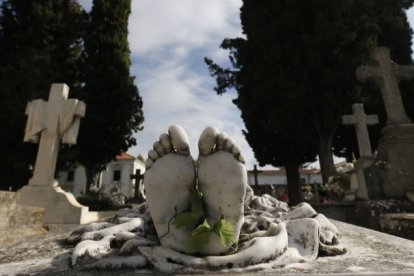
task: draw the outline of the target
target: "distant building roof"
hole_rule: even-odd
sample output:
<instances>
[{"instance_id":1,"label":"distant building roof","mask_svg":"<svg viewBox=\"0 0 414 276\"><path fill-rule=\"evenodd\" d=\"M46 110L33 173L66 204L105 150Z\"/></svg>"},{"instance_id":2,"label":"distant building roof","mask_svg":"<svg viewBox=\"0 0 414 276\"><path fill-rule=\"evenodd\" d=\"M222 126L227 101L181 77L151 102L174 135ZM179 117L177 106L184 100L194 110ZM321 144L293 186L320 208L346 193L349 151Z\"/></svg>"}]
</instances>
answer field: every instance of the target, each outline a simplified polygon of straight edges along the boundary
<instances>
[{"instance_id":1,"label":"distant building roof","mask_svg":"<svg viewBox=\"0 0 414 276\"><path fill-rule=\"evenodd\" d=\"M282 176L286 175L286 172L284 168L279 168L281 169L266 170L262 170L260 174L259 172L259 175L270 176ZM320 169L314 168L309 169L301 168L300 167L299 172L302 176L303 175L320 174ZM337 168L337 169L346 165L347 163L346 161L342 161L336 164L335 163L335 168ZM254 175L253 170L248 170L248 174L250 175Z\"/></svg>"},{"instance_id":2,"label":"distant building roof","mask_svg":"<svg viewBox=\"0 0 414 276\"><path fill-rule=\"evenodd\" d=\"M127 153L122 153L116 156L116 160L133 160L137 159L133 156Z\"/></svg>"}]
</instances>

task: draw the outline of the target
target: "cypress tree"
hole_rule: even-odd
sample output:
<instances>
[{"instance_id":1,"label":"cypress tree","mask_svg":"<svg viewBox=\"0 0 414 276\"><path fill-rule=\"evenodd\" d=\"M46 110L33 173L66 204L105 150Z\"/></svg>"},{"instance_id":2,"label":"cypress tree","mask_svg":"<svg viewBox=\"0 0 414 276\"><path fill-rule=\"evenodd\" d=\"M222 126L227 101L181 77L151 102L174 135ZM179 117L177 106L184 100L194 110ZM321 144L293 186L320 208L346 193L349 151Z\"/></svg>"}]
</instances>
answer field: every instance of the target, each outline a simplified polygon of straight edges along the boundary
<instances>
[{"instance_id":1,"label":"cypress tree","mask_svg":"<svg viewBox=\"0 0 414 276\"><path fill-rule=\"evenodd\" d=\"M77 149L78 153L77 160L85 167L87 175L87 191L94 182L96 175L107 163L115 158L117 154L127 150L131 146L136 144L136 140L133 136L134 132L141 129L141 125L144 119L142 109L142 101L137 88L134 84L134 79L130 74L130 54L128 40L128 20L131 9L131 0L94 0L89 20L89 26L85 38L85 45L84 84L80 96L87 103L87 114L81 123Z\"/></svg>"},{"instance_id":2,"label":"cypress tree","mask_svg":"<svg viewBox=\"0 0 414 276\"><path fill-rule=\"evenodd\" d=\"M324 182L333 169L332 150L332 141L341 117L357 96L357 83L354 70L368 59L370 51L374 48L378 29L369 11L362 1L352 0L335 1L331 0L292 0L262 1L244 0L241 10L241 21L246 38L228 39L223 42L222 47L229 50L234 69L224 69L207 59L210 70L217 80L216 92L221 93L228 88L235 87L239 94L235 104L240 108L247 130L246 137L260 163L286 167L290 195L292 203L297 203L300 199L297 168L301 163L312 160L319 153Z\"/></svg>"},{"instance_id":3,"label":"cypress tree","mask_svg":"<svg viewBox=\"0 0 414 276\"><path fill-rule=\"evenodd\" d=\"M36 146L23 143L23 137L26 121L25 110L27 102L36 98L47 100L51 82L64 82L73 87L78 85L79 73L78 64L81 53L81 30L84 16L81 7L73 0L4 0L1 5L0 26L0 137L0 172L1 178L0 189L7 189L11 187L15 190L26 184L31 176L30 168L33 164L37 148Z\"/></svg>"},{"instance_id":4,"label":"cypress tree","mask_svg":"<svg viewBox=\"0 0 414 276\"><path fill-rule=\"evenodd\" d=\"M411 64L412 60L411 56L412 52L411 45L412 30L409 25L405 11L413 5L414 0L398 0L394 1L382 0L371 0L363 2L371 12L371 15L376 23L379 31L377 42L378 46L384 46L390 49L391 58L397 63L402 65ZM373 83L360 83L358 102L364 102L364 107L367 114L375 114L379 116L380 123L374 126L370 126L370 140L373 149L377 148L378 142L382 135L380 130L384 127L386 120L386 116L384 104L378 86ZM340 126L338 130L333 144L335 155L347 158L348 161L352 161L354 157L359 157L359 151L356 137L355 128L351 126ZM400 85L403 101L408 116L414 121L414 96L412 92L414 89L414 81L402 81ZM351 107L349 107L348 114L351 114Z\"/></svg>"}]
</instances>

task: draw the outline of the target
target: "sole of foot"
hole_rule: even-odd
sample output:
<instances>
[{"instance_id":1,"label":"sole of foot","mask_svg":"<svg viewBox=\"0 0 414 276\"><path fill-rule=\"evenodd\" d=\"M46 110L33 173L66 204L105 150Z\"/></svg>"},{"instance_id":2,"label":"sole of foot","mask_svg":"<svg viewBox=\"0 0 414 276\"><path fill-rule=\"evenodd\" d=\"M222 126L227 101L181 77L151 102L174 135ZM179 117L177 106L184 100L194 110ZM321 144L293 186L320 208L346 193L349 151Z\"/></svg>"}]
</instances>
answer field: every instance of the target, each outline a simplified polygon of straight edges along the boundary
<instances>
[{"instance_id":1,"label":"sole of foot","mask_svg":"<svg viewBox=\"0 0 414 276\"><path fill-rule=\"evenodd\" d=\"M168 130L168 134L161 134L159 141L154 142L153 149L148 152L148 158L146 162L146 171L144 179L145 186L149 208L161 245L171 248L178 251L185 251L185 244L188 238L191 233L183 229L176 229L170 222L176 215L185 211L189 208L189 197L191 188L195 185L195 166L194 161L190 154L188 136L182 127L178 125L171 125Z\"/></svg>"},{"instance_id":2,"label":"sole of foot","mask_svg":"<svg viewBox=\"0 0 414 276\"><path fill-rule=\"evenodd\" d=\"M217 221L222 218L231 223L238 241L240 230L244 221L244 201L247 184L247 172L244 164L244 160L240 152L240 148L236 145L233 139L229 137L224 133L220 133L216 127L208 127L201 134L198 145L199 149L198 181L200 189L204 196L204 203L206 210L208 222L212 225ZM210 255L217 255L229 252L229 247L222 244L218 235L211 233L209 242L200 253Z\"/></svg>"}]
</instances>

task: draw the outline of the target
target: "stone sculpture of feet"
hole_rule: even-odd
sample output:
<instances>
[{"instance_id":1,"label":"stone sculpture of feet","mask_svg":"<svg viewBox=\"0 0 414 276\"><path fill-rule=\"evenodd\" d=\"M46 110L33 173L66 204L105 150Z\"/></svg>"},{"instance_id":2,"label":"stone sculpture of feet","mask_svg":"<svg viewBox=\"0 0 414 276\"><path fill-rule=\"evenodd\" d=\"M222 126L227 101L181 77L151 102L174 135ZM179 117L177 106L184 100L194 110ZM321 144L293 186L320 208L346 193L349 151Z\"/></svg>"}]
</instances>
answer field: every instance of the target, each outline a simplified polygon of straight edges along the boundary
<instances>
[{"instance_id":1,"label":"stone sculpture of feet","mask_svg":"<svg viewBox=\"0 0 414 276\"><path fill-rule=\"evenodd\" d=\"M161 134L159 141L155 142L152 150L148 151L148 158L146 164L147 169L144 180L146 189L149 207L160 241L163 246L184 252L186 242L191 234L189 229L183 228L178 229L171 225L172 218L188 209L190 189L195 185L196 178L194 162L190 155L188 137L183 128L177 125L169 127L168 134ZM199 187L204 196L204 204L208 220L211 225L222 218L231 223L238 241L241 228L243 224L244 201L247 184L247 172L244 165L244 160L240 152L240 148L224 133L220 133L215 127L208 127L202 133L199 140L199 155L198 178ZM199 253L210 255L218 255L229 251L229 247L222 244L218 235L212 233L208 242Z\"/></svg>"},{"instance_id":2,"label":"stone sculpture of feet","mask_svg":"<svg viewBox=\"0 0 414 276\"><path fill-rule=\"evenodd\" d=\"M189 197L191 188L195 185L195 168L194 161L190 154L188 136L182 127L177 125L171 125L168 130L168 134L161 134L159 141L155 142L152 149L148 153L148 158L146 164L146 171L144 180L148 203L151 214L161 245L179 251L184 251L186 242L190 234L189 230L183 229L177 229L169 223L178 214L189 208Z\"/></svg>"},{"instance_id":3,"label":"stone sculpture of feet","mask_svg":"<svg viewBox=\"0 0 414 276\"><path fill-rule=\"evenodd\" d=\"M199 149L198 179L199 187L204 196L204 203L206 210L208 222L212 225L221 218L223 218L232 224L236 237L237 242L244 220L244 201L247 185L247 172L244 163L244 159L241 154L240 149L235 143L233 139L229 137L224 133L220 133L216 127L207 127L201 134L198 145ZM230 249L222 244L218 235L211 233L209 242L203 249L201 253L208 255L217 255L228 252Z\"/></svg>"}]
</instances>

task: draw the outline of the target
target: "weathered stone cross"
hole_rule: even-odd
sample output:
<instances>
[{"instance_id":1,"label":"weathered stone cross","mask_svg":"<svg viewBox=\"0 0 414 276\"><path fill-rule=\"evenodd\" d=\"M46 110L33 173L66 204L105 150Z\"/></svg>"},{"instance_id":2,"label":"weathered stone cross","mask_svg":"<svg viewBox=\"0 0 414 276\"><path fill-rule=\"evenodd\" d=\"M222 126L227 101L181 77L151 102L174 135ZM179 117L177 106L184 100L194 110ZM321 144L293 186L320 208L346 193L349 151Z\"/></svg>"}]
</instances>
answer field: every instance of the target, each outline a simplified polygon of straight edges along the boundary
<instances>
[{"instance_id":1,"label":"weathered stone cross","mask_svg":"<svg viewBox=\"0 0 414 276\"><path fill-rule=\"evenodd\" d=\"M86 106L84 103L75 99L68 99L69 87L65 84L52 84L48 102L41 100L34 100L28 103L26 110L28 117L25 133L24 141L34 143L40 142L35 165L33 176L29 181L29 185L51 186L55 183L54 176L60 142L68 144L76 144L80 118L84 117Z\"/></svg>"},{"instance_id":2,"label":"weathered stone cross","mask_svg":"<svg viewBox=\"0 0 414 276\"><path fill-rule=\"evenodd\" d=\"M135 186L134 197L138 199L139 197L140 199L140 185L141 187L140 183L144 176L145 175L141 174L141 170L140 169L136 169L135 172L135 174L131 174L130 177L131 180L135 180Z\"/></svg>"},{"instance_id":3,"label":"weathered stone cross","mask_svg":"<svg viewBox=\"0 0 414 276\"><path fill-rule=\"evenodd\" d=\"M387 125L398 124L406 124L411 123L411 121L406 114L398 85L400 80L410 80L414 78L414 66L411 65L407 66L403 66L393 63L390 57L389 49L384 47L380 47L375 50L374 56L374 60L378 62L378 66L361 66L357 69L356 73L358 80L362 81L369 80L375 80L380 87L387 115Z\"/></svg>"},{"instance_id":4,"label":"weathered stone cross","mask_svg":"<svg viewBox=\"0 0 414 276\"><path fill-rule=\"evenodd\" d=\"M253 172L254 176L255 185L258 189L258 174L263 172L261 170L257 170L257 166L255 165L254 164L254 168L252 172Z\"/></svg>"},{"instance_id":5,"label":"weathered stone cross","mask_svg":"<svg viewBox=\"0 0 414 276\"><path fill-rule=\"evenodd\" d=\"M353 115L346 115L342 116L343 124L348 125L355 125L358 144L360 155L362 157L371 157L372 153L367 125L373 125L378 124L379 120L377 115L365 115L363 104L356 103L352 105Z\"/></svg>"}]
</instances>

